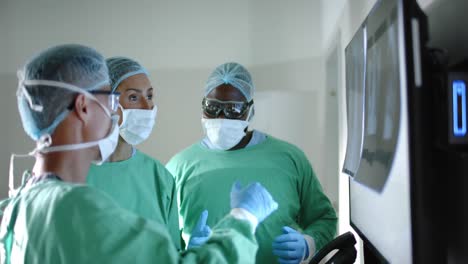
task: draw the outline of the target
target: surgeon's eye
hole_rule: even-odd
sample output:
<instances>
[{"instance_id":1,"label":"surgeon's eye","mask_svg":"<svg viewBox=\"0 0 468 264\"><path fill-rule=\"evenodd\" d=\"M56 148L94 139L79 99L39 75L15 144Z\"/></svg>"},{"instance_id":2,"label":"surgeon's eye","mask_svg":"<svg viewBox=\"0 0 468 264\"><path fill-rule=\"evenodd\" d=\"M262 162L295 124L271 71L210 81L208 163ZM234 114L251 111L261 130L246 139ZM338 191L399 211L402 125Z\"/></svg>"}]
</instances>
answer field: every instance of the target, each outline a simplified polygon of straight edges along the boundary
<instances>
[{"instance_id":1,"label":"surgeon's eye","mask_svg":"<svg viewBox=\"0 0 468 264\"><path fill-rule=\"evenodd\" d=\"M134 94L132 94L128 96L128 100L132 102L134 102L138 101L138 95Z\"/></svg>"}]
</instances>

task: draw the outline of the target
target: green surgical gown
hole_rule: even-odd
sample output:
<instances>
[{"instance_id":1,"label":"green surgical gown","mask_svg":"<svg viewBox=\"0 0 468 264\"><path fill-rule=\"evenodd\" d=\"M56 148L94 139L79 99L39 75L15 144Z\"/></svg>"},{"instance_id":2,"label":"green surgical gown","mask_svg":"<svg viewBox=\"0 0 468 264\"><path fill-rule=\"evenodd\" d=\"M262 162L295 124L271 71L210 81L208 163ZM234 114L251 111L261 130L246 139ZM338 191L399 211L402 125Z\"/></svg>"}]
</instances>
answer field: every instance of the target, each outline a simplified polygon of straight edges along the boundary
<instances>
[{"instance_id":1,"label":"green surgical gown","mask_svg":"<svg viewBox=\"0 0 468 264\"><path fill-rule=\"evenodd\" d=\"M173 240L176 247L180 249L180 231L178 219L178 212L174 179L170 173L160 162L137 150L134 156L129 159L118 162L108 162L104 163L100 166L92 165L89 171L87 179L88 184L101 190L109 195L122 207L138 215L151 220L157 221L165 225Z\"/></svg>"},{"instance_id":2,"label":"green surgical gown","mask_svg":"<svg viewBox=\"0 0 468 264\"><path fill-rule=\"evenodd\" d=\"M244 186L248 183L257 181L264 185L279 205L278 210L258 226L256 235L259 245L259 250L257 254L257 263L277 263L277 259L272 252L272 243L275 237L282 233L281 227L289 226L312 237L316 244L317 250L333 239L336 232L337 219L336 214L329 200L325 195L319 182L308 160L303 152L293 145L275 138L268 136L264 142L247 148L231 151L210 150L199 143L195 144L173 157L166 166L175 178L177 187L180 219L183 224L183 237L187 242L202 210L207 209L209 213L207 224L214 225L230 210L230 201L227 195L234 181L239 180Z\"/></svg>"},{"instance_id":3,"label":"green surgical gown","mask_svg":"<svg viewBox=\"0 0 468 264\"><path fill-rule=\"evenodd\" d=\"M257 249L257 245L251 230L252 226L246 221L238 220L230 216L224 217L213 230L213 234L208 242L202 247L185 251L181 254L174 246L166 227L160 223L143 218L122 208L111 198L100 190L84 185L73 184L52 179L47 179L21 190L20 194L11 199L5 209L0 229L0 255L3 263L71 264L98 263L231 263L253 263Z\"/></svg>"}]
</instances>

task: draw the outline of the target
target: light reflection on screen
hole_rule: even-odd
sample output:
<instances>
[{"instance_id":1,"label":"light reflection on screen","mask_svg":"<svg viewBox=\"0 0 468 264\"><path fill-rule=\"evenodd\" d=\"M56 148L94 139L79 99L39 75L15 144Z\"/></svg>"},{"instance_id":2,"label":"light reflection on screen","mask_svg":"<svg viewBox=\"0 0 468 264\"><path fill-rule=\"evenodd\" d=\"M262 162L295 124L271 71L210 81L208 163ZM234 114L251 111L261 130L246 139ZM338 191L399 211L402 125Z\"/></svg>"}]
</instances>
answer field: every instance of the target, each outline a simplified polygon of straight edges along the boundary
<instances>
[{"instance_id":1,"label":"light reflection on screen","mask_svg":"<svg viewBox=\"0 0 468 264\"><path fill-rule=\"evenodd\" d=\"M374 32L367 40L366 74L365 87L365 123L363 146L359 171L355 179L360 182L380 192L385 184L389 175L398 137L397 131L399 122L400 108L399 74L397 25L395 19L396 14L392 14L391 16L382 22Z\"/></svg>"}]
</instances>

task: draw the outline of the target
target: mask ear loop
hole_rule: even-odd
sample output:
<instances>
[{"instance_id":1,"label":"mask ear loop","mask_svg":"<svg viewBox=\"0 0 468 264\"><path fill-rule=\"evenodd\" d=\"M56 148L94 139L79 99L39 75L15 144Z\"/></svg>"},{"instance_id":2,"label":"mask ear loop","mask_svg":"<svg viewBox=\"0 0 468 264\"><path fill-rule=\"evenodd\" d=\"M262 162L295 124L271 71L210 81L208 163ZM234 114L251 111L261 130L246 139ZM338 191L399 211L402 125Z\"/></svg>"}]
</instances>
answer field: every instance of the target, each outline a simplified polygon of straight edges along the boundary
<instances>
[{"instance_id":1,"label":"mask ear loop","mask_svg":"<svg viewBox=\"0 0 468 264\"><path fill-rule=\"evenodd\" d=\"M9 190L8 194L10 198L14 197L18 192L14 185L14 159L17 158L23 158L34 157L34 153L37 151L35 150L27 154L12 154L10 158L9 179ZM23 183L21 184L24 184L24 180Z\"/></svg>"},{"instance_id":2,"label":"mask ear loop","mask_svg":"<svg viewBox=\"0 0 468 264\"><path fill-rule=\"evenodd\" d=\"M21 84L22 87L20 88L21 90L21 94L24 95L25 99L27 100L29 105L31 109L32 110L38 112L42 112L43 110L43 106L35 104L34 104L30 95L24 85L25 84Z\"/></svg>"},{"instance_id":3,"label":"mask ear loop","mask_svg":"<svg viewBox=\"0 0 468 264\"><path fill-rule=\"evenodd\" d=\"M28 103L32 111L41 112L43 111L43 106L35 104L33 102L32 98L27 90L25 86L25 83L24 72L20 70L20 71L17 72L17 76L19 81L18 83L17 96L24 96Z\"/></svg>"},{"instance_id":4,"label":"mask ear loop","mask_svg":"<svg viewBox=\"0 0 468 264\"><path fill-rule=\"evenodd\" d=\"M108 116L111 117L112 115L108 109L94 96L85 89L82 89L70 84L56 81L44 80L27 80L22 83L25 85L40 85L56 87L65 89L78 93L83 94L88 98L94 101L99 104ZM104 86L105 82L103 82Z\"/></svg>"},{"instance_id":5,"label":"mask ear loop","mask_svg":"<svg viewBox=\"0 0 468 264\"><path fill-rule=\"evenodd\" d=\"M17 190L15 190L14 179L14 159L17 158L24 158L33 157L39 152L43 149L48 147L52 144L52 140L50 135L46 134L39 139L37 145L35 149L27 154L12 154L10 158L9 175L9 197L13 197L17 192ZM24 179L21 184L24 185Z\"/></svg>"}]
</instances>

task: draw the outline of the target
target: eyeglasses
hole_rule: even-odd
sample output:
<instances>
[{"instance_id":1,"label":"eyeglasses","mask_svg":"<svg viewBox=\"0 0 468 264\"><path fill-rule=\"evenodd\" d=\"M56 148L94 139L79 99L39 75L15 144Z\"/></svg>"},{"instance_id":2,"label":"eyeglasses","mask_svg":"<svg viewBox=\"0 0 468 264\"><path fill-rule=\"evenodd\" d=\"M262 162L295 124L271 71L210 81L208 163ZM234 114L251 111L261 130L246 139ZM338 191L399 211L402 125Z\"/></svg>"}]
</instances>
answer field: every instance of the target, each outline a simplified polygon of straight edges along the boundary
<instances>
[{"instance_id":1,"label":"eyeglasses","mask_svg":"<svg viewBox=\"0 0 468 264\"><path fill-rule=\"evenodd\" d=\"M96 90L92 91L89 91L89 93L99 95L108 95L108 104L109 108L112 113L116 112L118 109L119 104L120 92L115 92L108 90Z\"/></svg>"},{"instance_id":2,"label":"eyeglasses","mask_svg":"<svg viewBox=\"0 0 468 264\"><path fill-rule=\"evenodd\" d=\"M225 117L229 119L238 119L245 115L246 112L253 103L253 99L249 102L233 101L222 101L215 99L204 98L202 102L202 108L206 116L210 118L216 118L223 112Z\"/></svg>"}]
</instances>

